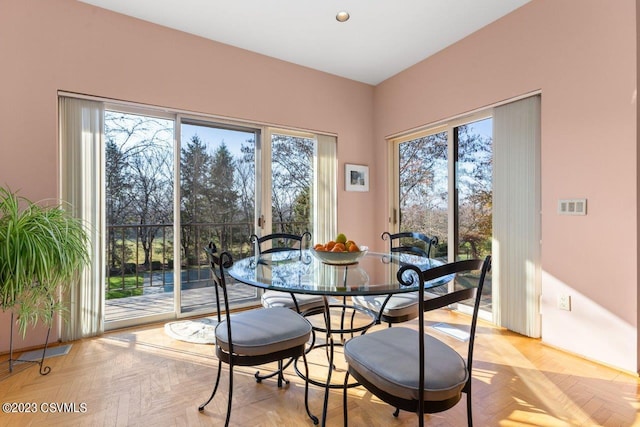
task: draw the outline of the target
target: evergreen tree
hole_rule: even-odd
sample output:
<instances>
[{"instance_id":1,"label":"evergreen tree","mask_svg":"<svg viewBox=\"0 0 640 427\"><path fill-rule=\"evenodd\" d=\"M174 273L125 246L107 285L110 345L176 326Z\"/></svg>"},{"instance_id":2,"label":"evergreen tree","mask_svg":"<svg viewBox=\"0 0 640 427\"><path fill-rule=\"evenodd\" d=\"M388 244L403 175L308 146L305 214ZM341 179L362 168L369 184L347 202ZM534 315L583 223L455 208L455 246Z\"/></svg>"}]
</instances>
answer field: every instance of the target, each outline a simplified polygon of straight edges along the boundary
<instances>
[{"instance_id":1,"label":"evergreen tree","mask_svg":"<svg viewBox=\"0 0 640 427\"><path fill-rule=\"evenodd\" d=\"M312 229L310 207L311 209L310 196L310 187L306 187L297 195L293 208L293 220L294 224L290 224L291 228L289 231L295 234L301 234Z\"/></svg>"},{"instance_id":2,"label":"evergreen tree","mask_svg":"<svg viewBox=\"0 0 640 427\"><path fill-rule=\"evenodd\" d=\"M211 177L212 167L212 157L207 151L206 146L198 135L194 135L186 146L182 148L180 164L181 168L181 181L180 185L181 195L181 244L190 264L197 262L198 252L196 237L198 223L208 222L212 219L209 211L208 200L213 184Z\"/></svg>"},{"instance_id":3,"label":"evergreen tree","mask_svg":"<svg viewBox=\"0 0 640 427\"><path fill-rule=\"evenodd\" d=\"M228 149L224 141L216 150L213 155L211 170L211 180L212 186L211 190L208 194L209 210L212 214L213 218L212 222L225 224L222 229L216 229L220 244L224 247L228 247L230 237L228 224L234 222L238 216L238 201L239 197L234 187L234 177L236 165L234 158Z\"/></svg>"}]
</instances>

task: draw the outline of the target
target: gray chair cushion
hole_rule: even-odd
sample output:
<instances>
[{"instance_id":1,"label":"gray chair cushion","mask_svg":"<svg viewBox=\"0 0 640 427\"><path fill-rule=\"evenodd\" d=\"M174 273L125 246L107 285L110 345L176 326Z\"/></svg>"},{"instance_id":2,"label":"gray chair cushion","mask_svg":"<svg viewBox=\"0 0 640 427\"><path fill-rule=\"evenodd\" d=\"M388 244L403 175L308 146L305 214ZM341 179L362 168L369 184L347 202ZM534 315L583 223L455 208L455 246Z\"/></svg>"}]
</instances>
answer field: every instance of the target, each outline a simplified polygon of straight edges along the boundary
<instances>
[{"instance_id":1,"label":"gray chair cushion","mask_svg":"<svg viewBox=\"0 0 640 427\"><path fill-rule=\"evenodd\" d=\"M303 345L308 341L311 333L311 325L306 319L294 311L286 308L263 308L254 310L245 311L231 315L231 324L234 353L242 355L253 356L267 354ZM226 321L222 321L217 326L215 331L217 344L225 351L229 351L229 342Z\"/></svg>"},{"instance_id":2,"label":"gray chair cushion","mask_svg":"<svg viewBox=\"0 0 640 427\"><path fill-rule=\"evenodd\" d=\"M418 292L405 293L395 294L390 297L388 302L384 308L382 314L388 317L402 317L406 316L410 318L415 318L418 314ZM365 296L356 296L352 297L353 303L366 308L378 314L383 304L388 295L367 295Z\"/></svg>"},{"instance_id":3,"label":"gray chair cushion","mask_svg":"<svg viewBox=\"0 0 640 427\"><path fill-rule=\"evenodd\" d=\"M267 308L278 307L283 307L295 310L295 305L290 293L271 290L267 290L262 294L261 301L263 306ZM322 295L302 294L296 294L295 297L301 312L314 308L323 306L324 304Z\"/></svg>"},{"instance_id":4,"label":"gray chair cushion","mask_svg":"<svg viewBox=\"0 0 640 427\"><path fill-rule=\"evenodd\" d=\"M417 400L418 396L419 357L418 350L418 331L402 327L394 327L373 332L350 339L344 344L344 355L349 366L378 388L398 397ZM425 366L424 393L425 401L440 401L459 396L468 378L468 373L465 360L452 348L432 336L425 334Z\"/></svg>"}]
</instances>

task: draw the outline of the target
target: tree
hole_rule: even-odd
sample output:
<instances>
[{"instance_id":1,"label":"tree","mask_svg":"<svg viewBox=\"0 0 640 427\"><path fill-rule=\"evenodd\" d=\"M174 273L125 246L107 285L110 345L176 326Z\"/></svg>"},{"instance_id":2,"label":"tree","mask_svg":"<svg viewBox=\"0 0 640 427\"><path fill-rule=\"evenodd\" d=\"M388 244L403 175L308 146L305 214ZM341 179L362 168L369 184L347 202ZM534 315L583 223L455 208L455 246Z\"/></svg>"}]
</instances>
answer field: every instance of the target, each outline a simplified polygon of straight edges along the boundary
<instances>
[{"instance_id":1,"label":"tree","mask_svg":"<svg viewBox=\"0 0 640 427\"><path fill-rule=\"evenodd\" d=\"M253 140L248 140L241 145L241 156L236 162L236 172L234 176L234 183L238 196L238 210L241 215L238 222L246 223L247 228L245 233L248 237L253 231L253 227L255 208L255 144Z\"/></svg>"},{"instance_id":2,"label":"tree","mask_svg":"<svg viewBox=\"0 0 640 427\"><path fill-rule=\"evenodd\" d=\"M107 220L110 225L124 224L126 219L127 212L130 207L130 198L126 195L131 191L130 178L127 169L127 161L125 156L118 145L111 139L107 139L105 149L105 170L106 190ZM123 268L125 260L131 255L131 252L125 244L124 233L119 233L112 227L108 227L107 240L110 250L110 269L115 270L117 266ZM118 237L120 237L120 243L118 243Z\"/></svg>"},{"instance_id":3,"label":"tree","mask_svg":"<svg viewBox=\"0 0 640 427\"><path fill-rule=\"evenodd\" d=\"M274 134L272 140L272 214L274 231L291 231L285 229L289 223L299 221L308 224L310 220L310 194L313 169L313 159L314 141L307 138L296 137ZM306 219L301 216L306 211ZM306 193L306 198L302 195Z\"/></svg>"},{"instance_id":4,"label":"tree","mask_svg":"<svg viewBox=\"0 0 640 427\"><path fill-rule=\"evenodd\" d=\"M132 157L130 163L135 178L133 182L133 201L138 227L137 235L144 252L143 266L151 267L151 258L153 243L158 233L165 223L173 223L172 204L166 202L172 200L173 194L173 183L172 152L164 147L155 147L151 146L146 150Z\"/></svg>"},{"instance_id":5,"label":"tree","mask_svg":"<svg viewBox=\"0 0 640 427\"><path fill-rule=\"evenodd\" d=\"M310 199L310 186L302 190L297 196L294 203L292 211L293 211L293 224L290 225L291 229L287 231L296 234L301 234L311 228L310 220L311 216L310 210L311 206Z\"/></svg>"},{"instance_id":6,"label":"tree","mask_svg":"<svg viewBox=\"0 0 640 427\"><path fill-rule=\"evenodd\" d=\"M141 243L144 253L143 265L150 267L151 263L153 242L159 230L163 227L163 223L171 223L173 215L172 204L166 200L172 200L173 188L173 121L145 116L107 111L105 115L105 134L107 141L106 157L108 178L115 185L113 189L108 186L107 193L113 210L108 213L107 224L135 225L135 235L127 238L135 237Z\"/></svg>"},{"instance_id":7,"label":"tree","mask_svg":"<svg viewBox=\"0 0 640 427\"><path fill-rule=\"evenodd\" d=\"M492 229L492 143L491 138L483 137L479 134L471 133L469 125L464 125L457 128L458 134L458 177L459 231L460 244L468 246L471 257L478 258L483 256L490 252Z\"/></svg>"},{"instance_id":8,"label":"tree","mask_svg":"<svg viewBox=\"0 0 640 427\"><path fill-rule=\"evenodd\" d=\"M414 231L418 230L432 236L437 236L441 241L447 237L447 201L448 197L447 176L447 134L443 132L408 141L400 145L399 166L400 188L399 194L401 231Z\"/></svg>"},{"instance_id":9,"label":"tree","mask_svg":"<svg viewBox=\"0 0 640 427\"><path fill-rule=\"evenodd\" d=\"M200 222L207 222L211 219L208 210L208 195L213 184L211 179L212 163L212 157L207 151L207 147L198 135L194 135L184 148L182 148L180 164L181 170L181 244L185 254L190 258L187 262L192 263L199 257L191 254L192 246L196 245L196 224ZM194 253L198 250L194 248Z\"/></svg>"},{"instance_id":10,"label":"tree","mask_svg":"<svg viewBox=\"0 0 640 427\"><path fill-rule=\"evenodd\" d=\"M212 186L211 190L208 194L209 210L212 214L213 222L217 223L228 224L233 222L237 216L237 209L238 195L234 188L235 160L223 141L213 154L211 170L211 178ZM227 227L223 226L222 230L215 230L223 247L227 246L225 243L228 237Z\"/></svg>"},{"instance_id":11,"label":"tree","mask_svg":"<svg viewBox=\"0 0 640 427\"><path fill-rule=\"evenodd\" d=\"M460 245L467 248L472 257L480 257L490 249L492 213L492 156L491 139L473 132L473 125L462 125L454 129L457 143L456 177L448 177L447 132L430 135L405 142L400 145L399 167L400 171L400 193L401 231L418 230L430 235L438 236L443 247L447 244L449 191L448 186L449 179L456 179L459 221L458 226L458 236Z\"/></svg>"}]
</instances>

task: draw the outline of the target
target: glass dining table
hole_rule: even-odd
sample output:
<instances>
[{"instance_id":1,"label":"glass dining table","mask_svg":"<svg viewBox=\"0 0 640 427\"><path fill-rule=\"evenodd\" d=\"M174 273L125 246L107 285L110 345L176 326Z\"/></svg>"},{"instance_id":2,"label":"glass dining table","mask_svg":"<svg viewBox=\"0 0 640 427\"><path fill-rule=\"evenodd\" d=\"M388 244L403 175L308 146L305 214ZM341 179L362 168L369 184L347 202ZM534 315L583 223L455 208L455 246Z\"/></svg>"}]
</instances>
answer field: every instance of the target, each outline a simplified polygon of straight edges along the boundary
<instances>
[{"instance_id":1,"label":"glass dining table","mask_svg":"<svg viewBox=\"0 0 640 427\"><path fill-rule=\"evenodd\" d=\"M326 342L317 346L314 341L310 350L325 346L328 359L327 379L320 382L304 377L296 367L297 374L313 384L324 387L325 391L321 425L325 423L329 392L331 388L343 387L341 383L332 383L331 378L334 365L334 347L343 344L334 342L334 335L363 333L376 323L379 314L365 307L350 305L347 297L359 295L386 295L418 291L419 280L405 277L402 280L410 285L401 285L396 274L400 267L407 264L413 264L424 270L442 265L442 261L409 254L368 252L356 262L341 264L327 263L316 257L311 250L292 250L257 256L247 257L234 262L227 272L231 277L239 282L267 290L275 290L295 294L310 294L321 295L324 300L324 310L300 314L307 315L324 314L324 325L313 329L326 334ZM441 286L454 278L450 276L425 283L425 289ZM331 308L342 310L340 325L332 324ZM358 325L354 325L353 320L355 313L363 314L368 320ZM345 314L349 309L351 313L351 319L345 327ZM416 274L408 270L406 274Z\"/></svg>"},{"instance_id":2,"label":"glass dining table","mask_svg":"<svg viewBox=\"0 0 640 427\"><path fill-rule=\"evenodd\" d=\"M414 281L413 285L403 286L398 282L397 271L403 265L412 264L426 270L443 264L440 260L401 253L384 253L368 252L356 262L344 264L325 263L313 255L311 250L291 250L249 257L234 261L233 266L228 270L228 274L237 281L260 288L294 293L330 296L379 295L417 291L418 282ZM451 278L445 278L424 284L426 289L439 286Z\"/></svg>"}]
</instances>

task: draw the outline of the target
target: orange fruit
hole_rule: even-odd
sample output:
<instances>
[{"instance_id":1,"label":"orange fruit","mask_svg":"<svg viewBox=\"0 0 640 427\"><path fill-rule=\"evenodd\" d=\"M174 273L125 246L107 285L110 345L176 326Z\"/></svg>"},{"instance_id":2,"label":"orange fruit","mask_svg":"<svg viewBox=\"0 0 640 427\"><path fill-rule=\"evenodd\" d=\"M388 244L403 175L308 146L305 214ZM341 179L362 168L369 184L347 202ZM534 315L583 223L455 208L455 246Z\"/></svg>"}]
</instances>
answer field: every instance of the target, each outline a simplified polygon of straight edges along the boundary
<instances>
[{"instance_id":1,"label":"orange fruit","mask_svg":"<svg viewBox=\"0 0 640 427\"><path fill-rule=\"evenodd\" d=\"M315 245L314 248L317 251L326 251L326 249L324 245L319 243Z\"/></svg>"},{"instance_id":2,"label":"orange fruit","mask_svg":"<svg viewBox=\"0 0 640 427\"><path fill-rule=\"evenodd\" d=\"M351 252L359 252L360 250L358 246L354 243L353 243L349 246L348 251Z\"/></svg>"},{"instance_id":3,"label":"orange fruit","mask_svg":"<svg viewBox=\"0 0 640 427\"><path fill-rule=\"evenodd\" d=\"M331 251L334 247L336 244L336 242L332 240L333 241L329 241L326 245L325 244L326 250Z\"/></svg>"},{"instance_id":4,"label":"orange fruit","mask_svg":"<svg viewBox=\"0 0 640 427\"><path fill-rule=\"evenodd\" d=\"M342 243L335 243L335 244L331 250L333 252L345 252L346 250L346 248L344 244Z\"/></svg>"}]
</instances>

